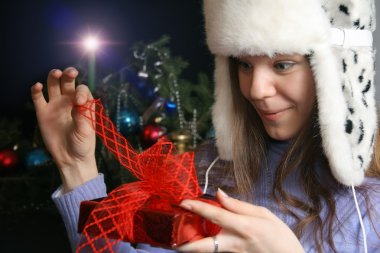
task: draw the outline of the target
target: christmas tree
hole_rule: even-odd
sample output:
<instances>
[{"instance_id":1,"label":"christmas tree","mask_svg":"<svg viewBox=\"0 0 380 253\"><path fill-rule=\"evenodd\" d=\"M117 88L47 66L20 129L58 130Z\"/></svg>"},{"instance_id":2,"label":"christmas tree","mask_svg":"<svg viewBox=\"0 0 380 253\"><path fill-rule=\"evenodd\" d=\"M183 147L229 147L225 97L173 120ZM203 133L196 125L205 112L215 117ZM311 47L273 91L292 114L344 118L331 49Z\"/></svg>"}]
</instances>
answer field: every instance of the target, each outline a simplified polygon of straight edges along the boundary
<instances>
[{"instance_id":1,"label":"christmas tree","mask_svg":"<svg viewBox=\"0 0 380 253\"><path fill-rule=\"evenodd\" d=\"M165 136L174 142L179 153L195 149L198 143L205 138L212 136L210 109L213 100L211 84L206 74L200 73L195 83L180 77L183 71L189 64L179 57L172 57L168 46L170 37L164 36L158 40L149 44L138 42L131 49L131 57L128 61L130 64L113 73L106 75L103 79L98 79L95 92L95 96L99 97L106 109L108 116L112 119L118 130L137 150L142 151L154 144L159 138ZM98 150L98 165L105 170L105 174L110 174L109 183L113 186L132 180L125 170L119 167L99 141Z\"/></svg>"},{"instance_id":2,"label":"christmas tree","mask_svg":"<svg viewBox=\"0 0 380 253\"><path fill-rule=\"evenodd\" d=\"M175 144L179 153L194 150L199 143L204 139L212 136L210 107L213 102L211 83L206 74L199 73L196 82L182 78L182 73L189 64L179 57L172 56L169 47L170 38L165 36L149 44L139 42L132 46L128 65L104 75L95 77L96 84L93 92L95 97L100 98L108 116L112 119L118 130L130 143L137 151L142 151L154 144L161 137L166 136ZM60 185L59 172L44 148L37 128L32 140L25 140L21 138L19 121L10 122L3 119L0 123L0 177L0 211L9 213L29 209L38 210L44 208L52 208L50 194ZM99 171L105 174L106 181L109 191L121 184L134 180L132 176L123 168L119 164L99 141L97 147L96 154ZM82 75L78 78L77 83L88 80L89 76L85 71L81 71ZM99 69L98 73L105 72Z\"/></svg>"}]
</instances>

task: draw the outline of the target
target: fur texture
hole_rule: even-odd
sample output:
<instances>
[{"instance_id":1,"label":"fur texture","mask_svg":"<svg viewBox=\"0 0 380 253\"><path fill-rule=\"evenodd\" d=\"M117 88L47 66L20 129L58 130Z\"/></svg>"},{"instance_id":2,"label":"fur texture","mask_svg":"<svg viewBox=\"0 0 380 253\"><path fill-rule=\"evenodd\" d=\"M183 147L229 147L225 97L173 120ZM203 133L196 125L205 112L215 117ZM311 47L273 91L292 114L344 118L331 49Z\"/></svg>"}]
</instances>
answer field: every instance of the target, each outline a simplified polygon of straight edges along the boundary
<instances>
[{"instance_id":1,"label":"fur texture","mask_svg":"<svg viewBox=\"0 0 380 253\"><path fill-rule=\"evenodd\" d=\"M228 57L243 55L265 55L272 56L277 53L284 54L311 54L311 65L315 79L322 139L323 146L334 176L341 183L347 185L359 185L363 180L365 171L371 161L376 130L376 108L374 94L374 50L370 47L344 48L330 45L330 27L374 30L376 25L374 0L242 0L204 0L207 42L211 52L215 54L215 103L213 107L213 123L215 128L217 145L220 157L226 160L233 160L231 147L233 142L232 134L234 118L228 62Z\"/></svg>"}]
</instances>

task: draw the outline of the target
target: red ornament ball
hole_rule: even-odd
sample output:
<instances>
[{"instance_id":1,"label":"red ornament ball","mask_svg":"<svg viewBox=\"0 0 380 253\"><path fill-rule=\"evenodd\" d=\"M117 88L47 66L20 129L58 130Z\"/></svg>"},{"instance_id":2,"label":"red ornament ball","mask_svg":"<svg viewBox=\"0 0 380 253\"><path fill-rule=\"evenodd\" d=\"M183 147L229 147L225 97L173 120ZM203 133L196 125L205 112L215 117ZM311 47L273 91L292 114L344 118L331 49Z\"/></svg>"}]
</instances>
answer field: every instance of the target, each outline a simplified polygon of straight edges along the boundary
<instances>
[{"instance_id":1,"label":"red ornament ball","mask_svg":"<svg viewBox=\"0 0 380 253\"><path fill-rule=\"evenodd\" d=\"M143 127L141 134L141 140L144 147L149 147L156 143L159 138L165 135L167 129L157 124L148 124Z\"/></svg>"},{"instance_id":2,"label":"red ornament ball","mask_svg":"<svg viewBox=\"0 0 380 253\"><path fill-rule=\"evenodd\" d=\"M17 166L19 162L19 159L15 151L11 149L0 150L0 168L12 168Z\"/></svg>"}]
</instances>

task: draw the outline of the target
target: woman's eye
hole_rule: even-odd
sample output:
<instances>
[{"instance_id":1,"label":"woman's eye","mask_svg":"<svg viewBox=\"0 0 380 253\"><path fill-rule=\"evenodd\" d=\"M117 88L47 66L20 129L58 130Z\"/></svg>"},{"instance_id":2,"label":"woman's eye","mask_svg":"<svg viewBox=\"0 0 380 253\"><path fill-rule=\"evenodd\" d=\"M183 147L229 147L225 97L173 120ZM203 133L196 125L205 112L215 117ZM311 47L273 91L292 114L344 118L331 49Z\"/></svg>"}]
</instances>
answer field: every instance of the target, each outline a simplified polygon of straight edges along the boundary
<instances>
[{"instance_id":1,"label":"woman's eye","mask_svg":"<svg viewBox=\"0 0 380 253\"><path fill-rule=\"evenodd\" d=\"M277 62L279 63L275 63L274 68L280 71L284 71L288 70L296 64L293 62Z\"/></svg>"},{"instance_id":2,"label":"woman's eye","mask_svg":"<svg viewBox=\"0 0 380 253\"><path fill-rule=\"evenodd\" d=\"M238 60L238 65L239 69L243 71L244 72L246 72L251 71L252 67L252 65L244 61Z\"/></svg>"}]
</instances>

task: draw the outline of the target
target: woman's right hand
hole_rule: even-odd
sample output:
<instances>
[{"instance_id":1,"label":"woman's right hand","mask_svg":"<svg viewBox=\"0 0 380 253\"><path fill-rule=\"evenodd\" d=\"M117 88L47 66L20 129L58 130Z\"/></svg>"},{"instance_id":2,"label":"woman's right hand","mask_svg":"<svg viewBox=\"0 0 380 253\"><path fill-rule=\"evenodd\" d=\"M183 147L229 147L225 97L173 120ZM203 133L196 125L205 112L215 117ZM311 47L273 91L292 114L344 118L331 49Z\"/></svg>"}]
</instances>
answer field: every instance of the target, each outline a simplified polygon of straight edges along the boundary
<instances>
[{"instance_id":1,"label":"woman's right hand","mask_svg":"<svg viewBox=\"0 0 380 253\"><path fill-rule=\"evenodd\" d=\"M67 192L80 185L96 177L98 174L95 157L95 150L96 138L95 133L88 119L79 114L77 106L86 104L88 101L93 99L92 95L87 86L83 85L75 86L75 79L79 72L74 68L70 67L63 71L54 69L49 72L47 82L48 102L43 95L43 86L40 82L32 86L31 93L41 134L46 147L52 156L59 169L63 184L63 191Z\"/></svg>"},{"instance_id":2,"label":"woman's right hand","mask_svg":"<svg viewBox=\"0 0 380 253\"><path fill-rule=\"evenodd\" d=\"M219 207L197 200L183 200L180 205L183 208L201 216L215 224L221 226L221 231L215 237L207 237L182 245L176 249L181 252L233 252L276 253L304 253L301 243L291 229L273 213L264 207L258 206L236 199L227 196L224 192L219 189L217 193L217 199L223 208Z\"/></svg>"}]
</instances>

